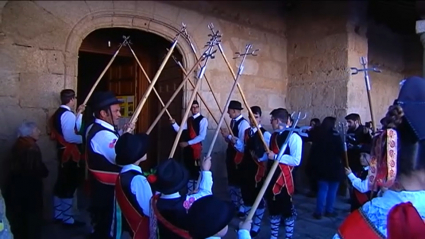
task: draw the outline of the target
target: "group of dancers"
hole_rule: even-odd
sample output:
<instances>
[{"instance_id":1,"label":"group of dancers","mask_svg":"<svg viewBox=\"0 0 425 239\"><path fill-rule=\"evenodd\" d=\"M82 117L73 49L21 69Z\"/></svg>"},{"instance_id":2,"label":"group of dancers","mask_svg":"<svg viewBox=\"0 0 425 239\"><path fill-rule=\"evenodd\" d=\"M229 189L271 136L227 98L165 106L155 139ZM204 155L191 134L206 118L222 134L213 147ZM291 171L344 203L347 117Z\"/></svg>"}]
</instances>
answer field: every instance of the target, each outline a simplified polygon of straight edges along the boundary
<instances>
[{"instance_id":1,"label":"group of dancers","mask_svg":"<svg viewBox=\"0 0 425 239\"><path fill-rule=\"evenodd\" d=\"M111 238L119 236L126 230L134 238L221 238L227 233L228 225L236 215L243 219L250 212L265 179L276 160L279 164L254 214L253 220L241 223L238 235L240 239L256 237L261 229L261 222L266 208L270 216L271 239L292 238L297 214L292 201L294 186L292 170L301 163L302 141L300 136L287 129L292 125L291 116L286 109L278 108L270 112L270 121L273 131L269 132L262 127L263 113L259 106L249 107L253 115L246 119L242 116L243 107L239 101L231 101L226 111L231 119L230 130L222 129L221 134L228 144L226 152L226 163L231 204L215 197L212 192L213 179L211 171L211 157L202 158L202 144L206 137L208 121L199 111L199 102L191 102L192 116L180 127L172 118L170 127L177 131L182 126L184 130L179 144L183 149L183 165L174 159L164 159L154 168L152 175L142 171L139 164L145 160L149 145L149 135L142 133L131 134L135 126L129 124L119 131L116 127L120 116L120 100L111 92L95 92L89 104L94 116L93 121L82 123L82 115L75 116L71 111L77 101L74 90L66 89L61 92L62 104L52 117L52 134L58 143L59 174L55 189L55 221L68 226L81 226L85 224L76 220L71 213L72 199L86 168L88 174L91 220L93 228L90 238ZM425 117L425 79L413 76L404 81L397 99L381 121L382 128L375 133L370 153L370 173L363 182L364 190L382 193L351 213L343 223L334 238L420 238L424 234L425 202L425 156L424 151L425 125L422 121ZM279 158L279 151L286 141L286 149ZM285 229L284 235L278 235L281 224ZM81 112L86 106L79 106ZM186 187L188 194L182 194ZM84 154L80 148L84 144Z\"/></svg>"}]
</instances>

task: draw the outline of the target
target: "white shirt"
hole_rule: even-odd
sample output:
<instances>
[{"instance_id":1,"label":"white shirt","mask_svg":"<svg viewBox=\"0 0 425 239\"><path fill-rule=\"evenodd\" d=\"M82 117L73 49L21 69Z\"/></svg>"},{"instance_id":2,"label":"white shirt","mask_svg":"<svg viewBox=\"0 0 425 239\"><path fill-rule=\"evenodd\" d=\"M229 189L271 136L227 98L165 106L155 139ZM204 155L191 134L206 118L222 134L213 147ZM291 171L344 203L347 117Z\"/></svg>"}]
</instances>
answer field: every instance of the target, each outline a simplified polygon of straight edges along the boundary
<instances>
[{"instance_id":1,"label":"white shirt","mask_svg":"<svg viewBox=\"0 0 425 239\"><path fill-rule=\"evenodd\" d=\"M82 144L82 136L75 133L75 128L77 125L77 130L79 130L81 126L82 122L82 117L80 116L77 118L73 112L71 111L70 107L65 105L61 105L60 107L68 110L61 115L60 121L61 123L62 133L64 138L66 142L71 143L78 144Z\"/></svg>"},{"instance_id":2,"label":"white shirt","mask_svg":"<svg viewBox=\"0 0 425 239\"><path fill-rule=\"evenodd\" d=\"M244 139L245 135L242 139L238 138L237 139L236 144L234 146L236 150L242 153L244 152L245 146ZM267 131L263 133L263 136L266 144L269 145L270 145L270 142L271 134ZM257 128L255 127L251 127L252 132L255 134L257 133ZM260 129L261 127L261 125L257 125L259 126Z\"/></svg>"},{"instance_id":3,"label":"white shirt","mask_svg":"<svg viewBox=\"0 0 425 239\"><path fill-rule=\"evenodd\" d=\"M352 173L348 174L348 178L349 178L351 182L353 187L357 189L359 192L364 193L369 191L369 184L367 179L363 180L362 180L354 175L355 174ZM368 167L365 167L366 171Z\"/></svg>"},{"instance_id":4,"label":"white shirt","mask_svg":"<svg viewBox=\"0 0 425 239\"><path fill-rule=\"evenodd\" d=\"M302 141L301 137L297 134L296 133L292 133L288 141L288 146L290 149L290 154L283 154L280 158L276 159L279 163L295 167L295 166L299 166L301 162L302 150ZM268 160L268 156L266 152L261 159L258 160L260 161L264 161ZM280 148L283 145L279 145ZM283 131L278 134L285 132Z\"/></svg>"},{"instance_id":5,"label":"white shirt","mask_svg":"<svg viewBox=\"0 0 425 239\"><path fill-rule=\"evenodd\" d=\"M152 191L150 186L146 178L147 177L145 177L141 175L136 175L131 181L131 191L136 197L138 203L142 210L144 215L149 217L150 215L150 200L152 197ZM123 173L132 170L142 173L142 171L140 167L132 164L133 165L126 165L122 168L121 173Z\"/></svg>"},{"instance_id":6,"label":"white shirt","mask_svg":"<svg viewBox=\"0 0 425 239\"><path fill-rule=\"evenodd\" d=\"M189 195L186 196L186 200L193 197L195 201L199 199L200 198L210 195L212 195L212 188L213 184L212 175L211 171L201 171L201 180L199 185L199 189L197 193ZM169 194L162 194L161 197L163 199L173 199L178 198L181 196L178 191L177 193Z\"/></svg>"},{"instance_id":7,"label":"white shirt","mask_svg":"<svg viewBox=\"0 0 425 239\"><path fill-rule=\"evenodd\" d=\"M104 156L110 163L115 164L115 159L116 155L115 150L115 144L118 139L117 135L111 132L106 130L102 130L102 131L97 132L93 137L90 142L93 152L97 153ZM97 123L110 130L115 131L114 127L110 124L105 121L96 118L94 123ZM86 136L87 138L88 133L92 126L92 125L88 128Z\"/></svg>"},{"instance_id":8,"label":"white shirt","mask_svg":"<svg viewBox=\"0 0 425 239\"><path fill-rule=\"evenodd\" d=\"M241 121L238 126L238 135L233 137L236 137L240 139L243 139L244 137L244 133L246 129L250 128L250 125L246 119L245 119ZM236 122L244 116L240 115L233 120ZM228 140L232 140L232 135L229 135L228 138Z\"/></svg>"},{"instance_id":9,"label":"white shirt","mask_svg":"<svg viewBox=\"0 0 425 239\"><path fill-rule=\"evenodd\" d=\"M207 132L208 125L208 121L205 117L200 121L199 126L199 135L198 135L194 138L188 141L188 144L191 145L199 143L205 140ZM177 123L172 124L174 131L178 132L180 127L179 126ZM196 113L198 114L192 115L193 119L195 119L200 116L200 113ZM185 122L182 127L184 129L182 130L187 130L187 123Z\"/></svg>"}]
</instances>

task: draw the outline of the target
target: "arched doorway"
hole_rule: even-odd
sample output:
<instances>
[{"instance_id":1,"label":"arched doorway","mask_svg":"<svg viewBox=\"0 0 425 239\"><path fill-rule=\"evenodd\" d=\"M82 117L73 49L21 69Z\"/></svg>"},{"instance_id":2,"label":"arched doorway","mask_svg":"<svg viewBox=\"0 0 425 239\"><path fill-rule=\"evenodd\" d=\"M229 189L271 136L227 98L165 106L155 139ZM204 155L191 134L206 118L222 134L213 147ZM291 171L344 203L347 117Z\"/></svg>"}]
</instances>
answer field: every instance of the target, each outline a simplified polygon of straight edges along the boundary
<instances>
[{"instance_id":1,"label":"arched doorway","mask_svg":"<svg viewBox=\"0 0 425 239\"><path fill-rule=\"evenodd\" d=\"M126 28L104 28L93 31L83 40L78 53L78 73L77 86L79 105L84 100L96 80L104 69L123 40L123 36L130 36L131 46L148 75L151 81L164 58L171 43L165 39L155 34L139 30ZM116 58L96 88L96 90L110 90L127 102L122 107L122 124L126 123L131 116L141 97L149 86L149 82L145 77L128 47L122 47ZM142 164L142 168L146 170L156 165L159 160L167 158L176 134L171 128L168 117L164 115L151 133L151 143L147 161ZM171 57L161 74L155 87L165 104L183 79L183 73ZM152 92L142 110L136 126L136 132L146 132L162 108L156 95ZM181 121L181 108L183 100L183 92L180 92L168 109L170 113L177 121ZM176 49L172 55L182 62L182 54ZM181 154L177 151L176 156Z\"/></svg>"}]
</instances>

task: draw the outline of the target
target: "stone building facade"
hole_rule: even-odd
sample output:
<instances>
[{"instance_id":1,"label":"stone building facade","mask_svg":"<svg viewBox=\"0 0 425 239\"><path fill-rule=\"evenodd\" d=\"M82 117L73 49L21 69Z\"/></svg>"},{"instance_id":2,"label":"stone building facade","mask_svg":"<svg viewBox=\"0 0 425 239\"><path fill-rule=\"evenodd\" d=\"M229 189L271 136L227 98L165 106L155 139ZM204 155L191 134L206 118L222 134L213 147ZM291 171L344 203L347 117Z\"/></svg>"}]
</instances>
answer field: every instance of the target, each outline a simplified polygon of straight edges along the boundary
<instances>
[{"instance_id":1,"label":"stone building facade","mask_svg":"<svg viewBox=\"0 0 425 239\"><path fill-rule=\"evenodd\" d=\"M223 33L222 42L223 48L235 71L239 62L232 59L233 53L244 49L246 43L251 43L260 50L257 57L248 58L240 83L250 104L262 106L268 125L268 112L275 107L285 107L292 111L301 110L308 113L308 118L301 124L307 124L309 119L316 117L321 118L332 115L342 120L347 113L358 112L365 121L370 121L364 80L362 74L351 76L349 67L360 67L359 56L368 56L370 63L383 69L382 73L371 73L373 106L378 121L397 94L399 81L407 75L420 75L422 70L422 49L417 36L409 38L398 35L385 26L376 24L366 18L366 7L357 1L339 3L322 1L302 3L290 12L283 12L283 5L263 4L249 2L167 1L0 1L0 111L0 154L5 155L15 136L15 129L22 120L34 120L40 125L43 132L40 143L45 161L53 172L56 166L54 147L48 137L46 123L48 118L59 105L58 92L65 88L77 89L78 63L78 50L84 38L96 29L120 27L137 29L153 33L170 40L174 37L182 21L186 24L199 53L208 39L208 24L212 23ZM225 104L232 81L231 75L219 53L215 59L210 61L206 73L221 104ZM196 61L187 41L180 40L177 47L182 55L186 69L190 69ZM206 84L202 84L201 90L204 97L212 102L212 95ZM216 143L215 152L220 154L226 146L220 138ZM216 127L209 116L210 126L207 143L211 138ZM188 85L185 89L185 100L189 98L192 87ZM217 106L213 103L209 106L218 118L219 114ZM242 100L236 90L233 98ZM208 115L205 108L201 106L202 113ZM54 179L55 173L48 178ZM183 109L187 102L182 102Z\"/></svg>"}]
</instances>

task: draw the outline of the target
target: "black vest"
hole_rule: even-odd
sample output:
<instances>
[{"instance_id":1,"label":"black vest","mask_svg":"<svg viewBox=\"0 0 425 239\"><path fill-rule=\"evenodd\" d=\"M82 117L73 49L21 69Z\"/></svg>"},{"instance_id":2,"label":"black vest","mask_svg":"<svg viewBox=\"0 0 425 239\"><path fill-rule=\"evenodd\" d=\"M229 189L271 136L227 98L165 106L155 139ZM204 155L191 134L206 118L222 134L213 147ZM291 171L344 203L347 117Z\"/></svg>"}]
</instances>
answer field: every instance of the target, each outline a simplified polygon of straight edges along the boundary
<instances>
[{"instance_id":1,"label":"black vest","mask_svg":"<svg viewBox=\"0 0 425 239\"><path fill-rule=\"evenodd\" d=\"M144 215L143 211L139 204L137 200L136 195L133 194L131 190L131 182L135 176L141 175L143 174L135 170L130 170L120 174L121 184L122 189L126 197L129 201L132 206L141 214ZM126 231L131 232L131 230L127 222L127 220L122 220L123 222L123 227ZM123 219L125 216L123 212L123 214ZM150 215L146 215L144 216L148 216Z\"/></svg>"},{"instance_id":2,"label":"black vest","mask_svg":"<svg viewBox=\"0 0 425 239\"><path fill-rule=\"evenodd\" d=\"M271 146L276 142L272 141L274 140L274 135L277 134L278 134L277 139L278 148L280 149L288 136L290 131L285 131L279 134L278 132L273 133L270 140L270 149L272 148ZM280 168L278 167L275 172L271 180L270 186L273 187L278 178L282 172ZM272 166L275 161L276 160L268 160L267 167L266 176L269 173ZM290 153L289 141L288 140L288 144L284 152L284 155L287 154L289 155Z\"/></svg>"},{"instance_id":3,"label":"black vest","mask_svg":"<svg viewBox=\"0 0 425 239\"><path fill-rule=\"evenodd\" d=\"M227 160L231 160L233 161L236 155L236 150L233 145L229 141L226 153L227 157L226 156ZM242 117L238 120L237 120L233 126L232 131L234 136L237 137L238 137L239 133L239 124L244 120L246 120ZM241 140L243 140L242 138Z\"/></svg>"},{"instance_id":4,"label":"black vest","mask_svg":"<svg viewBox=\"0 0 425 239\"><path fill-rule=\"evenodd\" d=\"M52 117L53 123L53 127L56 131L57 133L63 137L64 137L61 124L61 117L65 112L69 111L69 110L62 107L59 107L55 112ZM57 142L56 144L58 149L63 147L63 145L61 145L57 140Z\"/></svg>"},{"instance_id":5,"label":"black vest","mask_svg":"<svg viewBox=\"0 0 425 239\"><path fill-rule=\"evenodd\" d=\"M94 152L91 145L91 141L94 136L99 132L105 130L113 133L119 137L118 133L112 130L108 129L104 127L98 123L94 123L89 132L87 136L87 153L88 157L87 162L89 168L93 170L105 171L110 172L115 172L119 173L121 171L121 167L118 166L111 163L102 155ZM114 185L106 185L99 182L89 173L89 178L92 191L91 196L92 202L94 202L94 206L108 206L112 205L114 196Z\"/></svg>"},{"instance_id":6,"label":"black vest","mask_svg":"<svg viewBox=\"0 0 425 239\"><path fill-rule=\"evenodd\" d=\"M159 212L165 219L176 227L183 230L188 230L187 221L188 216L187 211L183 206L183 204L186 199L186 195L182 195L181 197L173 199L158 199L157 204L157 208ZM168 229L158 220L159 239L160 238L184 239L183 238L175 234Z\"/></svg>"},{"instance_id":7,"label":"black vest","mask_svg":"<svg viewBox=\"0 0 425 239\"><path fill-rule=\"evenodd\" d=\"M248 129L248 140L246 142L244 138L245 145L244 152L244 156L243 160L239 166L240 169L244 171L249 171L252 175L252 173L255 174L257 170L258 166L254 160L258 160L257 159L253 159L251 155L251 151L253 151L258 158L264 157L263 156L265 152L264 146L258 133L256 132L251 136L249 133L251 132L251 128ZM267 131L262 127L260 127L260 131L261 131L263 135Z\"/></svg>"},{"instance_id":8,"label":"black vest","mask_svg":"<svg viewBox=\"0 0 425 239\"><path fill-rule=\"evenodd\" d=\"M187 129L186 129L182 132L183 140L186 142L192 139L190 136L189 131L190 127L193 127L194 131L195 131L196 135L199 135L200 129L200 123L201 121L204 117L201 115L200 114L197 118L193 118L193 117L188 118L187 123Z\"/></svg>"}]
</instances>

